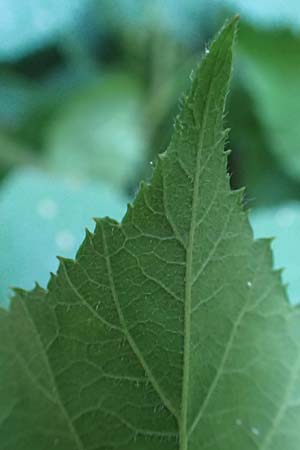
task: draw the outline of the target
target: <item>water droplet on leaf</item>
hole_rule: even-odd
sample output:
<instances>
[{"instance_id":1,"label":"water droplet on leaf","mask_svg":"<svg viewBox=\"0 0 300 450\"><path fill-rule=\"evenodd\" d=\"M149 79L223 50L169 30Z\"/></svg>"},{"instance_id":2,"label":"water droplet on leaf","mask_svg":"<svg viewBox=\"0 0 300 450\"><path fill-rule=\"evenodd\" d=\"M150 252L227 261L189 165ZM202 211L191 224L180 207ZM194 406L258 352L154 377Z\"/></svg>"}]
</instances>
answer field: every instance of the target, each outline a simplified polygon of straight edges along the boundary
<instances>
[{"instance_id":1,"label":"water droplet on leaf","mask_svg":"<svg viewBox=\"0 0 300 450\"><path fill-rule=\"evenodd\" d=\"M254 435L258 436L260 433L259 429L255 427L253 427L252 426L251 431Z\"/></svg>"}]
</instances>

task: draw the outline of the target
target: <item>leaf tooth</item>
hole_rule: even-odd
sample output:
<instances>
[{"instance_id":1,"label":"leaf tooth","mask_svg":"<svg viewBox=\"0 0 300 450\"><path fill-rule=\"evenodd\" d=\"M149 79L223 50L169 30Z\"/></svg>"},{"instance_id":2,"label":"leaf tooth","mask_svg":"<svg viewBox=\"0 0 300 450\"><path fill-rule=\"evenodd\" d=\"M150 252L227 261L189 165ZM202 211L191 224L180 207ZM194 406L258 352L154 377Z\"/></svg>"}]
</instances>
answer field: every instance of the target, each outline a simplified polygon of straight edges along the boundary
<instances>
[{"instance_id":1,"label":"leaf tooth","mask_svg":"<svg viewBox=\"0 0 300 450\"><path fill-rule=\"evenodd\" d=\"M98 225L102 226L104 222L108 222L113 225L120 225L120 223L118 221L107 216L99 218L98 217L94 217L93 220L95 222L96 226ZM93 233L96 234L96 231Z\"/></svg>"},{"instance_id":2,"label":"leaf tooth","mask_svg":"<svg viewBox=\"0 0 300 450\"><path fill-rule=\"evenodd\" d=\"M122 221L122 224L126 222L132 222L134 211L134 204L130 203L128 203L126 212Z\"/></svg>"},{"instance_id":3,"label":"leaf tooth","mask_svg":"<svg viewBox=\"0 0 300 450\"><path fill-rule=\"evenodd\" d=\"M86 227L85 230L85 239L93 240L95 234L92 232Z\"/></svg>"},{"instance_id":4,"label":"leaf tooth","mask_svg":"<svg viewBox=\"0 0 300 450\"><path fill-rule=\"evenodd\" d=\"M39 295L46 292L44 288L42 288L36 281L33 289L29 291L22 288L14 287L13 286L10 288L15 296L30 297Z\"/></svg>"},{"instance_id":5,"label":"leaf tooth","mask_svg":"<svg viewBox=\"0 0 300 450\"><path fill-rule=\"evenodd\" d=\"M62 270L64 270L67 272L75 266L77 262L77 260L60 256L57 256L57 258L60 264L59 265L57 272L56 278L57 280L57 277Z\"/></svg>"},{"instance_id":6,"label":"leaf tooth","mask_svg":"<svg viewBox=\"0 0 300 450\"><path fill-rule=\"evenodd\" d=\"M65 264L67 265L71 264L75 264L75 260L71 258L67 258L62 256L57 256L57 258L61 264Z\"/></svg>"},{"instance_id":7,"label":"leaf tooth","mask_svg":"<svg viewBox=\"0 0 300 450\"><path fill-rule=\"evenodd\" d=\"M53 285L57 284L56 283L57 278L57 274L56 274L52 272L50 272L50 278L47 286L47 290L51 290Z\"/></svg>"},{"instance_id":8,"label":"leaf tooth","mask_svg":"<svg viewBox=\"0 0 300 450\"><path fill-rule=\"evenodd\" d=\"M274 258L272 250L271 245L274 239L273 237L269 238L262 238L254 240L254 245L259 248L260 254L264 254L266 259L265 265L271 268L272 273L276 279L277 283L277 288L280 289L282 296L287 304L290 304L287 292L286 285L283 285L282 280L282 275L283 269L274 269Z\"/></svg>"},{"instance_id":9,"label":"leaf tooth","mask_svg":"<svg viewBox=\"0 0 300 450\"><path fill-rule=\"evenodd\" d=\"M29 292L24 289L16 287L12 287L10 288L12 291L14 295L15 293L15 296L23 296L23 295L27 296Z\"/></svg>"},{"instance_id":10,"label":"leaf tooth","mask_svg":"<svg viewBox=\"0 0 300 450\"><path fill-rule=\"evenodd\" d=\"M230 192L230 196L234 198L236 201L238 206L244 206L245 192L246 191L245 187L240 187L242 188L235 189L231 189ZM247 213L248 211L247 209L245 210L242 209L241 213Z\"/></svg>"}]
</instances>

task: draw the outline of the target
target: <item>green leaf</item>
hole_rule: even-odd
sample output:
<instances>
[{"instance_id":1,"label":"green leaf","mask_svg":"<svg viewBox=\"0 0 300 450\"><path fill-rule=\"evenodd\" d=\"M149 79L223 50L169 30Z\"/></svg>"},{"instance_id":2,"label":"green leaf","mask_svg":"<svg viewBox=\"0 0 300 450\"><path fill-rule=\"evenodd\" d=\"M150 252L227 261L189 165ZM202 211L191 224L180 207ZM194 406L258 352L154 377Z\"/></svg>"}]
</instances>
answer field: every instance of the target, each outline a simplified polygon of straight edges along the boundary
<instances>
[{"instance_id":1,"label":"green leaf","mask_svg":"<svg viewBox=\"0 0 300 450\"><path fill-rule=\"evenodd\" d=\"M300 333L299 312L289 307L278 273L272 272L272 259L268 241L254 241L247 217L241 206L242 193L230 190L223 147L226 136L222 129L224 105L231 70L232 46L237 20L232 20L222 30L197 70L194 81L176 123L175 130L168 150L158 158L151 184L142 186L136 199L120 224L108 218L98 220L94 234L88 232L75 260L62 259L58 274L52 276L46 292L38 287L32 292L17 291L9 312L0 312L0 362L0 430L1 444L5 450L97 450L207 450L298 450L299 430Z\"/></svg>"},{"instance_id":2,"label":"green leaf","mask_svg":"<svg viewBox=\"0 0 300 450\"><path fill-rule=\"evenodd\" d=\"M264 130L266 140L281 166L287 174L296 180L300 180L300 130L298 125L300 112L300 81L299 77L300 67L299 53L300 49L300 38L287 30L269 32L261 31L248 27L243 27L239 47L241 58L244 64L243 69L243 80L247 89L254 101L256 113L260 120Z\"/></svg>"}]
</instances>

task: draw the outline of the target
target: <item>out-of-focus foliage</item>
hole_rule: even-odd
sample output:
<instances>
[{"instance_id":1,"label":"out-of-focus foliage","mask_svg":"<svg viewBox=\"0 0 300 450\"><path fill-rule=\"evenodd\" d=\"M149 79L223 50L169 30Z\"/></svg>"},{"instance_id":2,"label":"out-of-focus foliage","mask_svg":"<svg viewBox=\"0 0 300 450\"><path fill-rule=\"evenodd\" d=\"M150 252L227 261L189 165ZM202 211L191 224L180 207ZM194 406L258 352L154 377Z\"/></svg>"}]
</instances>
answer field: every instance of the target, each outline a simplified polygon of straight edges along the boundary
<instances>
[{"instance_id":1,"label":"out-of-focus foliage","mask_svg":"<svg viewBox=\"0 0 300 450\"><path fill-rule=\"evenodd\" d=\"M111 25L116 25L133 29L145 30L157 33L169 34L176 39L182 40L189 44L189 41L198 40L200 29L206 26L207 21L211 19L214 9L213 3L206 0L164 0L163 2L160 0L123 0L120 2L113 0L105 0L98 3L99 8Z\"/></svg>"},{"instance_id":2,"label":"out-of-focus foliage","mask_svg":"<svg viewBox=\"0 0 300 450\"><path fill-rule=\"evenodd\" d=\"M254 0L250 1L244 0L225 0L225 3L235 11L239 11L242 16L256 24L270 27L275 26L282 26L287 25L296 30L298 30L300 25L300 9L298 0ZM224 0L217 0L218 4L223 4Z\"/></svg>"},{"instance_id":3,"label":"out-of-focus foliage","mask_svg":"<svg viewBox=\"0 0 300 450\"><path fill-rule=\"evenodd\" d=\"M15 59L29 52L54 39L68 27L71 27L79 18L88 0L0 0L0 28L1 32L0 47L0 59L4 60Z\"/></svg>"},{"instance_id":4,"label":"out-of-focus foliage","mask_svg":"<svg viewBox=\"0 0 300 450\"><path fill-rule=\"evenodd\" d=\"M12 168L16 166L22 165L33 164L34 162L34 157L30 151L29 151L20 144L11 139L4 134L0 134L0 176L4 174Z\"/></svg>"},{"instance_id":5,"label":"out-of-focus foliage","mask_svg":"<svg viewBox=\"0 0 300 450\"><path fill-rule=\"evenodd\" d=\"M63 172L88 177L102 179L116 188L124 189L133 182L145 162L145 136L143 132L143 115L140 85L131 76L109 73L99 79L95 85L91 85L77 93L62 108L47 131L46 160L49 166Z\"/></svg>"},{"instance_id":6,"label":"out-of-focus foliage","mask_svg":"<svg viewBox=\"0 0 300 450\"><path fill-rule=\"evenodd\" d=\"M300 81L300 4L295 0L272 0L245 2L241 0L151 0L29 0L0 0L0 197L7 188L6 183L19 185L17 176L10 177L10 171L19 170L32 175L32 182L42 198L46 197L51 182L56 189L57 180L69 176L82 180L82 184L97 183L104 188L116 192L116 209L135 193L140 179L150 177L152 161L165 149L172 131L177 99L184 90L189 73L225 16L240 11L241 23L234 65L234 75L230 97L229 113L225 125L233 129L230 140L232 151L229 167L233 187L247 185L246 204L254 210L259 206L268 213L283 203L300 201ZM28 201L20 189L17 202L11 201L7 207L12 215L1 216L2 229L17 230L8 217L21 217ZM31 271L31 280L37 272L33 264L28 264L16 274L7 268L1 282L6 287L11 284L22 286L22 272ZM87 217L113 214L114 200L105 203L101 194L87 213ZM69 199L73 206L72 222L81 229L85 213L84 207L74 193ZM53 248L37 244L29 256L34 260L49 249L49 259ZM36 182L36 173L51 173L51 177L45 176L48 188ZM26 214L26 227L35 226L35 215ZM22 233L24 241L31 238L25 227ZM300 238L295 236L294 248L299 243Z\"/></svg>"},{"instance_id":7,"label":"out-of-focus foliage","mask_svg":"<svg viewBox=\"0 0 300 450\"><path fill-rule=\"evenodd\" d=\"M0 249L0 304L4 304L8 294L8 286L20 286L24 288L33 289L35 281L46 286L50 271L55 272L58 266L57 255L61 255L73 258L84 236L85 227L94 228L92 220L95 213L102 215L110 215L120 220L125 211L126 199L103 183L95 182L82 182L73 178L61 179L33 169L15 171L4 183L0 195Z\"/></svg>"},{"instance_id":8,"label":"out-of-focus foliage","mask_svg":"<svg viewBox=\"0 0 300 450\"><path fill-rule=\"evenodd\" d=\"M300 179L300 84L300 37L286 30L267 32L243 27L240 44L240 51L242 62L243 77L246 87L254 101L256 114L264 130L265 137L268 141L270 150L274 152L281 166L293 177Z\"/></svg>"},{"instance_id":9,"label":"out-of-focus foliage","mask_svg":"<svg viewBox=\"0 0 300 450\"><path fill-rule=\"evenodd\" d=\"M0 117L1 125L11 129L14 129L21 124L23 120L25 120L27 115L39 105L38 90L34 88L33 84L28 80L22 78L13 73L2 73L0 77Z\"/></svg>"}]
</instances>

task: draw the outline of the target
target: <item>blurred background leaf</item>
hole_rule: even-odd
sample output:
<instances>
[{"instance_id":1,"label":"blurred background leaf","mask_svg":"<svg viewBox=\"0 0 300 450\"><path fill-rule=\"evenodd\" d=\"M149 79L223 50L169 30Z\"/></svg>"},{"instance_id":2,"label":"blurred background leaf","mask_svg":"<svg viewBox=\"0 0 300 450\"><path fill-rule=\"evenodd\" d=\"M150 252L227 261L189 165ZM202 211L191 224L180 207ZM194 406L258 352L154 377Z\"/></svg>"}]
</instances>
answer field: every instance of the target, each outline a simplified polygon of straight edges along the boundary
<instances>
[{"instance_id":1,"label":"blurred background leaf","mask_svg":"<svg viewBox=\"0 0 300 450\"><path fill-rule=\"evenodd\" d=\"M45 159L48 166L55 170L87 178L102 179L117 189L124 190L132 183L137 183L137 175L141 170L142 164L145 164L145 155L146 137L143 131L143 113L142 92L138 80L126 74L106 73L94 85L90 85L78 92L62 107L47 130L46 149Z\"/></svg>"},{"instance_id":2,"label":"blurred background leaf","mask_svg":"<svg viewBox=\"0 0 300 450\"><path fill-rule=\"evenodd\" d=\"M300 3L296 0L270 0L246 2L242 0L144 0L0 0L0 261L1 269L0 298L7 299L9 285L29 288L35 279L43 284L47 279L47 272L56 268L55 253L72 256L82 237L82 228L92 216L110 215L120 219L128 198L132 198L141 179L149 179L156 156L166 148L178 109L178 100L188 85L192 69L199 60L209 41L227 16L240 12L242 18L236 50L235 67L226 123L231 129L230 146L233 150L229 163L232 187L247 186L245 205L251 208L254 231L260 236L275 235L274 248L276 265L288 267L283 276L293 301L300 299L300 287L297 283L295 249L300 247L299 219L294 220L288 232L277 223L283 208L297 210L300 199L300 57ZM62 234L73 247L67 251L57 247L56 234L67 230L73 235ZM42 217L47 206L54 215L51 219ZM66 178L73 181L72 188ZM89 199L85 205L84 195Z\"/></svg>"},{"instance_id":3,"label":"blurred background leaf","mask_svg":"<svg viewBox=\"0 0 300 450\"><path fill-rule=\"evenodd\" d=\"M281 167L292 177L300 180L300 129L299 125L300 111L299 95L300 91L300 36L293 33L288 30L258 31L252 28L242 27L239 47L244 83L254 101L255 110L261 124L270 149L276 157Z\"/></svg>"},{"instance_id":4,"label":"blurred background leaf","mask_svg":"<svg viewBox=\"0 0 300 450\"><path fill-rule=\"evenodd\" d=\"M298 0L251 0L253 1L238 0L217 0L220 5L227 4L233 11L238 12L245 18L257 25L261 26L261 25L269 27L280 26L284 26L288 25L298 31L300 24L300 12Z\"/></svg>"},{"instance_id":5,"label":"blurred background leaf","mask_svg":"<svg viewBox=\"0 0 300 450\"><path fill-rule=\"evenodd\" d=\"M16 0L0 0L0 28L1 32L0 49L0 59L5 60L16 59L25 54L32 51L53 40L61 33L79 19L87 0L28 0L24 1Z\"/></svg>"},{"instance_id":6,"label":"blurred background leaf","mask_svg":"<svg viewBox=\"0 0 300 450\"><path fill-rule=\"evenodd\" d=\"M171 36L176 39L185 41L188 46L199 41L199 33L205 28L207 29L215 11L213 3L205 0L163 0L145 0L142 2L139 0L123 0L119 2L109 0L105 0L98 3L100 11L104 14L106 20L111 26L126 28L135 32L139 29L140 33L160 33Z\"/></svg>"}]
</instances>

